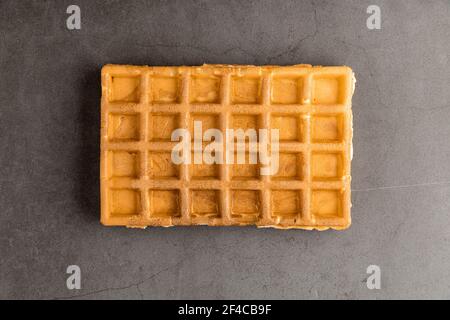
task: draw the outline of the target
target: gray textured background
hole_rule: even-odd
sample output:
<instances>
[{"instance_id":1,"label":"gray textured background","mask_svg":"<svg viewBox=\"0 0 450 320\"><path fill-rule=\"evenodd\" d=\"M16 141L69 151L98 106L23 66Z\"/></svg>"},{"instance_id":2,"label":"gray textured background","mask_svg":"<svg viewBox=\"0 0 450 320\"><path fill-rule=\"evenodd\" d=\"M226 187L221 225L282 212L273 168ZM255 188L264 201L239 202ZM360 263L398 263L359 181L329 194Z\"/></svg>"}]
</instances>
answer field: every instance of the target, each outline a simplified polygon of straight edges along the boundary
<instances>
[{"instance_id":1,"label":"gray textured background","mask_svg":"<svg viewBox=\"0 0 450 320\"><path fill-rule=\"evenodd\" d=\"M28 1L1 0L0 8L0 298L285 298L450 298L450 19L450 1L279 1L129 1ZM195 65L205 63L350 65L356 73L357 87L354 99L353 226L346 232L321 232L259 230L252 228L210 228L206 227L135 230L102 227L99 223L99 131L100 67L107 63L166 65ZM382 290L368 290L365 285L366 269L369 264L378 264L382 271ZM81 7L82 30L69 32L66 27L66 7L74 3ZM66 287L66 267L72 264L80 265L82 272L82 290L69 291ZM371 4L380 5L382 13L382 30L371 31L366 28L367 8Z\"/></svg>"}]
</instances>

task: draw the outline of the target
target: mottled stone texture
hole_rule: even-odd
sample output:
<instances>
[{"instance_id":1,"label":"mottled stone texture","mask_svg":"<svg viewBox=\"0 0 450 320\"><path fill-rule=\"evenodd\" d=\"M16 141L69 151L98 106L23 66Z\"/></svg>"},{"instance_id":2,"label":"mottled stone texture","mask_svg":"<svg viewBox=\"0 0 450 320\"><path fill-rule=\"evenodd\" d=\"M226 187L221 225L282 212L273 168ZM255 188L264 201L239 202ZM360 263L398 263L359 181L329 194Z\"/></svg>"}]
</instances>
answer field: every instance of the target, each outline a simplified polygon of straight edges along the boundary
<instances>
[{"instance_id":1,"label":"mottled stone texture","mask_svg":"<svg viewBox=\"0 0 450 320\"><path fill-rule=\"evenodd\" d=\"M82 30L69 31L66 27L68 1L20 1L4 0L0 5L0 170L0 298L213 298L450 298L450 160L450 70L449 66L450 38L450 5L447 0L435 1L152 1L75 1L81 7ZM99 139L100 67L105 64L193 65L205 63L350 65L358 79L354 98L353 225L347 232L309 232L206 227L135 230L102 227L99 222ZM366 269L369 264L378 264L382 271L382 289L370 291L365 286ZM82 269L82 290L66 290L66 267L74 263ZM379 4L382 14L382 30L371 31L366 28L367 8L371 4Z\"/></svg>"}]
</instances>

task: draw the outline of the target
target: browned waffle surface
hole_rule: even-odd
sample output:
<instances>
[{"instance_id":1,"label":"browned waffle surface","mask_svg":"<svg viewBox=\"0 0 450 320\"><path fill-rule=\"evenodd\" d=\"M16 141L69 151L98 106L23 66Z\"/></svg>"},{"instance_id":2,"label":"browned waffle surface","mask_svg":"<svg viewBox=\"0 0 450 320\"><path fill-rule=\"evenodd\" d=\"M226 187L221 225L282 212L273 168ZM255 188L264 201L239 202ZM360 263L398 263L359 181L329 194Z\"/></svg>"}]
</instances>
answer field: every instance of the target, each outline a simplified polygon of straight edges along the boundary
<instances>
[{"instance_id":1,"label":"browned waffle surface","mask_svg":"<svg viewBox=\"0 0 450 320\"><path fill-rule=\"evenodd\" d=\"M104 225L134 227L188 225L228 226L235 225L254 225L262 227L316 229L345 229L351 224L350 211L351 204L350 171L352 147L352 125L351 98L354 87L353 73L349 67L313 67L308 65L274 66L207 65L195 67L164 67L105 65L102 70L101 128L101 221ZM201 121L203 130L215 127L223 132L227 129L279 129L279 171L273 175L261 175L260 164L205 164L174 164L171 158L172 149L179 142L170 140L174 129L183 128L192 133L194 121Z\"/></svg>"}]
</instances>

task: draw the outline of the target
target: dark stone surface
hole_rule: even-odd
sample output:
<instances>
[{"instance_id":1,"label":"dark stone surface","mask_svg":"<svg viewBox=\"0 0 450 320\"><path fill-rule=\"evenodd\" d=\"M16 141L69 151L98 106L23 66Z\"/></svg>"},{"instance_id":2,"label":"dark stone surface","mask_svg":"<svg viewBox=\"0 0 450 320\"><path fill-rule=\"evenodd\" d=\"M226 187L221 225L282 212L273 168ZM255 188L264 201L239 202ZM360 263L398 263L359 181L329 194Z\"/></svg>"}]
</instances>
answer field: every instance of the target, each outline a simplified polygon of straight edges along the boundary
<instances>
[{"instance_id":1,"label":"dark stone surface","mask_svg":"<svg viewBox=\"0 0 450 320\"><path fill-rule=\"evenodd\" d=\"M448 1L141 1L75 1L81 8L82 30L69 31L66 27L66 1L5 1L0 2L0 144L0 298L291 298L450 298L450 160L450 67L450 5ZM357 88L354 98L353 225L347 232L309 232L207 227L135 230L102 227L99 222L99 131L100 67L108 63L163 65L195 65L205 63L350 65L356 73ZM71 291L66 288L66 267L74 263L82 269L82 289ZM369 264L380 265L382 272L382 290L366 289L366 269ZM373 31L366 29L367 7L370 3L379 5L382 13L382 29Z\"/></svg>"}]
</instances>

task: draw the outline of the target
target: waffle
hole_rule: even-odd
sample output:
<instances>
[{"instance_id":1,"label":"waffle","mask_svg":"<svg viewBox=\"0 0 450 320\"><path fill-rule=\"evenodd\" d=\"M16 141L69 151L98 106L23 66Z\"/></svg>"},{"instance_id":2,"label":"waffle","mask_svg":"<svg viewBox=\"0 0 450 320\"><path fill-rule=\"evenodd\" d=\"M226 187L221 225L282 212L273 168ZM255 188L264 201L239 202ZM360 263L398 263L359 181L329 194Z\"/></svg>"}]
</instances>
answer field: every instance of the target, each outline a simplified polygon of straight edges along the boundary
<instances>
[{"instance_id":1,"label":"waffle","mask_svg":"<svg viewBox=\"0 0 450 320\"><path fill-rule=\"evenodd\" d=\"M351 98L354 88L354 75L349 67L313 67L309 65L275 66L208 65L192 67L159 67L116 65L107 65L102 68L101 143L100 183L101 187L101 221L104 225L133 227L191 225L228 226L239 225L255 225L259 227L314 229L345 229L351 224L350 209L351 205L350 168L352 153L352 125ZM279 171L273 175L261 175L260 164L174 164L170 157L172 149L178 142L171 141L171 132L179 127L193 131L193 121L202 121L203 131L208 128L279 129Z\"/></svg>"}]
</instances>

